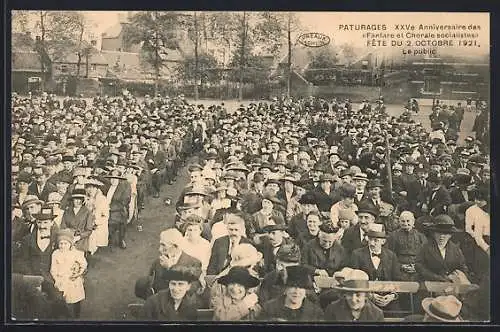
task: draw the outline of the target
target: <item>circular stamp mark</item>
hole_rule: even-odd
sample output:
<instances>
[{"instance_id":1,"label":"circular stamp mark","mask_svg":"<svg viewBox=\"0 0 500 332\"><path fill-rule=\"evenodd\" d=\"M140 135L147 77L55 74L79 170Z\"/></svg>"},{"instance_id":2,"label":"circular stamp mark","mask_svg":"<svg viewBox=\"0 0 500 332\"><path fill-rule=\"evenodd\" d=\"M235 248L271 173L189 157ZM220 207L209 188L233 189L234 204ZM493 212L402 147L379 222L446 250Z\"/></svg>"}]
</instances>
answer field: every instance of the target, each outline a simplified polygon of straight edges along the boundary
<instances>
[{"instance_id":1,"label":"circular stamp mark","mask_svg":"<svg viewBox=\"0 0 500 332\"><path fill-rule=\"evenodd\" d=\"M330 37L324 34L320 33L307 33L300 35L298 38L298 42L303 45L307 47L322 47L328 45L330 42Z\"/></svg>"}]
</instances>

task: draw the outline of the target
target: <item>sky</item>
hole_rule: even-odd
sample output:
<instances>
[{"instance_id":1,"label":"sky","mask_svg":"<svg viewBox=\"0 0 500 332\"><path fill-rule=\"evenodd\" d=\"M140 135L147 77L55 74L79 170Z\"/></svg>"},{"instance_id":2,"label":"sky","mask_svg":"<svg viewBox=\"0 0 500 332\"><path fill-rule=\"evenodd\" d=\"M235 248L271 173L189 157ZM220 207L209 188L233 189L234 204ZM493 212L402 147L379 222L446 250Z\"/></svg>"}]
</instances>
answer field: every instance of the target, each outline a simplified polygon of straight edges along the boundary
<instances>
[{"instance_id":1,"label":"sky","mask_svg":"<svg viewBox=\"0 0 500 332\"><path fill-rule=\"evenodd\" d=\"M368 52L374 49L390 54L395 52L401 54L403 47L390 47L391 39L386 39L387 46L378 46L379 38L375 38L376 45L367 45L367 37L363 38L363 32L396 33L400 32L405 33L409 31L395 31L395 24L407 24L414 25L425 24L452 25L456 24L467 25L472 24L480 27L480 30L468 30L464 32L478 33L475 39L476 45L468 46L457 45L459 39L455 38L453 47L438 46L438 52L451 53L466 55L480 55L489 54L490 44L489 17L489 13L449 13L411 12L295 12L306 32L318 32L328 35L334 44L338 45L349 43L356 48L364 49ZM125 16L127 12L111 11L84 11L84 13L93 24L94 35L99 36L108 29L119 22L120 14ZM360 25L385 25L387 29L376 31L354 31L342 29L338 26L351 24ZM421 40L429 40L423 37L412 37L411 49L422 49L427 47L414 45ZM404 44L409 40L405 39ZM98 40L98 47L101 41ZM414 33L423 31L413 31Z\"/></svg>"}]
</instances>

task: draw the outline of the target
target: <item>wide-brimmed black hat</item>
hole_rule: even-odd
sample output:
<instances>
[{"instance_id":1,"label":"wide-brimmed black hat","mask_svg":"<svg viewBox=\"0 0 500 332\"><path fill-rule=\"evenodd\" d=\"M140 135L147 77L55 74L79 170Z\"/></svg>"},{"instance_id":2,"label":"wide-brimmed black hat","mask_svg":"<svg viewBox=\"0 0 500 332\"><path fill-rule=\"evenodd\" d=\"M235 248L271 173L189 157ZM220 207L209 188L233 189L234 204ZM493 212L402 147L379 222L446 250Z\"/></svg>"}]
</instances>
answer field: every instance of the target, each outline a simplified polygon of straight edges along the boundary
<instances>
[{"instance_id":1,"label":"wide-brimmed black hat","mask_svg":"<svg viewBox=\"0 0 500 332\"><path fill-rule=\"evenodd\" d=\"M299 200L299 204L316 204L317 202L317 200L313 192L309 191L309 192L304 193Z\"/></svg>"},{"instance_id":2,"label":"wide-brimmed black hat","mask_svg":"<svg viewBox=\"0 0 500 332\"><path fill-rule=\"evenodd\" d=\"M429 230L432 231L442 233L454 233L461 232L457 227L456 229L453 219L449 216L445 214L442 214L435 217L434 216L433 222L430 226L429 224Z\"/></svg>"},{"instance_id":3,"label":"wide-brimmed black hat","mask_svg":"<svg viewBox=\"0 0 500 332\"><path fill-rule=\"evenodd\" d=\"M236 266L231 268L227 274L219 278L218 281L220 284L225 285L232 283L240 284L246 288L252 288L257 287L260 283L259 279L251 275L248 269L244 267Z\"/></svg>"},{"instance_id":4,"label":"wide-brimmed black hat","mask_svg":"<svg viewBox=\"0 0 500 332\"><path fill-rule=\"evenodd\" d=\"M286 284L285 282L285 287L294 287L306 289L311 289L314 287L312 277L310 271L307 267L299 265L294 266L290 266L286 267L287 277Z\"/></svg>"}]
</instances>

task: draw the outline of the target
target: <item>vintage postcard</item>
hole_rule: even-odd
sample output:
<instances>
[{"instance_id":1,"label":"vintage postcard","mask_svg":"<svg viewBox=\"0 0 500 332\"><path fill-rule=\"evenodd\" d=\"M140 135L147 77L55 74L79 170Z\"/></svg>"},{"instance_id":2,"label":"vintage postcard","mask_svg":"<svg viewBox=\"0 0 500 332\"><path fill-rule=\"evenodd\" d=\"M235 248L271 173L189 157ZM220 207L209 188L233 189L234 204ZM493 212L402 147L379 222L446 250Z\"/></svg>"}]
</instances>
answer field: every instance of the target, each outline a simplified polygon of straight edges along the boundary
<instances>
[{"instance_id":1,"label":"vintage postcard","mask_svg":"<svg viewBox=\"0 0 500 332\"><path fill-rule=\"evenodd\" d=\"M203 322L400 323L464 324L490 321L490 17L488 13L418 12L71 11L15 10L12 14L11 49L11 222L12 272L10 323L53 321L150 321L160 323Z\"/></svg>"}]
</instances>

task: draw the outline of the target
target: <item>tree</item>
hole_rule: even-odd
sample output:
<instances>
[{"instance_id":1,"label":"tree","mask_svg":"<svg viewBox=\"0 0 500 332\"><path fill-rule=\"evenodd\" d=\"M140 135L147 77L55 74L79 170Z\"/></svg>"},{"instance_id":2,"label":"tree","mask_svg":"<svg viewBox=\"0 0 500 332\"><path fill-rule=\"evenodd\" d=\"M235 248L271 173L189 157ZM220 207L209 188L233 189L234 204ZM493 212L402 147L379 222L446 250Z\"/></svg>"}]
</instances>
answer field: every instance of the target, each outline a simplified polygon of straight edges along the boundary
<instances>
[{"instance_id":1,"label":"tree","mask_svg":"<svg viewBox=\"0 0 500 332\"><path fill-rule=\"evenodd\" d=\"M125 28L123 32L125 42L133 44L142 44L141 48L145 61L153 68L155 76L155 83L154 90L155 96L158 92L158 86L162 68L166 66L165 61L170 49L176 49L178 46L176 33L175 35L176 28L180 22L178 13L172 12L150 11L152 12L142 12L138 13L131 18L131 22Z\"/></svg>"},{"instance_id":2,"label":"tree","mask_svg":"<svg viewBox=\"0 0 500 332\"><path fill-rule=\"evenodd\" d=\"M334 80L336 75L335 65L337 64L338 60L335 50L331 48L327 47L322 47L315 52L311 54L311 58L307 68L304 74L304 77L311 82L319 84L323 84L328 83Z\"/></svg>"},{"instance_id":3,"label":"tree","mask_svg":"<svg viewBox=\"0 0 500 332\"><path fill-rule=\"evenodd\" d=\"M79 77L82 58L88 48L84 40L88 39L91 28L91 24L85 19L83 13L76 11L15 11L13 14L13 23L16 27L16 31L33 31L36 36L34 50L39 54L42 73L51 72L52 61L64 61L71 53L76 54L78 58L77 65L77 72L76 77ZM44 90L44 80L42 79L41 89Z\"/></svg>"},{"instance_id":4,"label":"tree","mask_svg":"<svg viewBox=\"0 0 500 332\"><path fill-rule=\"evenodd\" d=\"M264 12L259 15L259 20L255 27L255 35L256 43L262 46L264 50L276 57L281 56L281 52L285 45L287 50L287 64L286 68L287 88L287 97L290 97L291 85L292 59L293 38L301 29L300 23L298 18L294 13L290 12L285 13L279 12Z\"/></svg>"},{"instance_id":5,"label":"tree","mask_svg":"<svg viewBox=\"0 0 500 332\"><path fill-rule=\"evenodd\" d=\"M344 56L347 62L347 65L350 66L352 62L356 59L356 52L352 44L348 43L345 43L340 46L343 52L343 56Z\"/></svg>"},{"instance_id":6,"label":"tree","mask_svg":"<svg viewBox=\"0 0 500 332\"><path fill-rule=\"evenodd\" d=\"M202 82L207 82L214 83L219 81L220 79L219 71L215 69L217 67L217 63L216 59L212 56L207 54L200 54L197 61L194 55L186 57L182 66L179 66L177 70L180 79L190 82L190 81L194 81L196 86L198 79Z\"/></svg>"}]
</instances>

